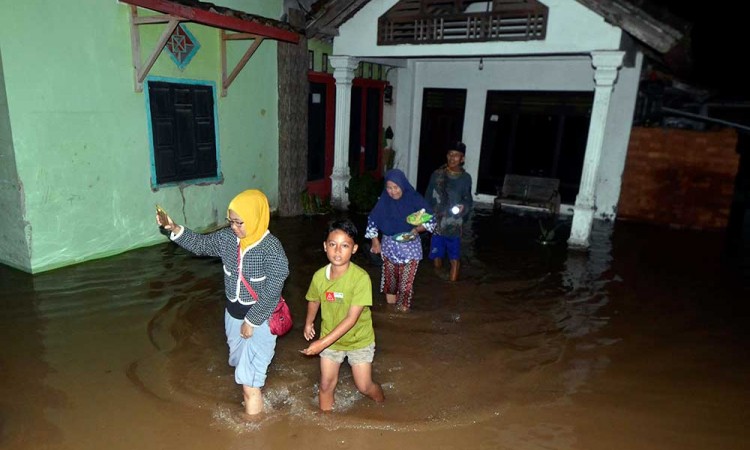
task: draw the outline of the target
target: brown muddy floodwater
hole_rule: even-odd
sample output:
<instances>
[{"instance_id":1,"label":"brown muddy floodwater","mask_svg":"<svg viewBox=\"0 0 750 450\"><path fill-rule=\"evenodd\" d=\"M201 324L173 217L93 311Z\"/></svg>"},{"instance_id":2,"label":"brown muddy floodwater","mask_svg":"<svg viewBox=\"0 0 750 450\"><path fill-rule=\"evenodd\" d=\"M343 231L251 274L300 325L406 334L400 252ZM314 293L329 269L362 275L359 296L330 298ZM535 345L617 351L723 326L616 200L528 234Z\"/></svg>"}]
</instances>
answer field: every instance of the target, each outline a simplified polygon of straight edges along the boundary
<instances>
[{"instance_id":1,"label":"brown muddy floodwater","mask_svg":"<svg viewBox=\"0 0 750 450\"><path fill-rule=\"evenodd\" d=\"M462 281L452 284L437 275L425 260L417 276L413 312L405 315L389 311L382 296L376 293L373 314L378 342L373 377L383 385L388 400L378 406L356 392L348 365L343 365L334 414L317 413L318 359L300 356L306 289L314 270L326 263L321 236L328 217L273 218L272 229L285 246L292 272L284 291L297 323L290 334L279 339L265 390L266 414L252 421L241 413L241 391L234 382L223 337L221 267L217 260L195 257L168 243L33 276L0 267L0 448L7 449L432 449L749 449L750 375L747 279L722 259L723 239L720 234L670 230L626 223L596 224L589 252L569 251L565 245L566 224L557 230L562 243L544 246L534 242L540 231L536 219L478 212L467 230ZM379 267L369 259L364 245L354 259L370 272L375 287L379 284Z\"/></svg>"}]
</instances>

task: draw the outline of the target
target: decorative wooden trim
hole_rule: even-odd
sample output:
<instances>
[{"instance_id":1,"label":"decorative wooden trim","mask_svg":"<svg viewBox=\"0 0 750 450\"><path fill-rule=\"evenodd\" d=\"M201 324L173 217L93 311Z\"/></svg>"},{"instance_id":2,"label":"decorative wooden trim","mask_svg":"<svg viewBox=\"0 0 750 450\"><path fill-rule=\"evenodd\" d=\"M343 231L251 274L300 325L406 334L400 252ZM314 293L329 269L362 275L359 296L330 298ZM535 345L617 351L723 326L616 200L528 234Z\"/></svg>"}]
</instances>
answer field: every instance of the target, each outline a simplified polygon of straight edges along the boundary
<instances>
[{"instance_id":1,"label":"decorative wooden trim","mask_svg":"<svg viewBox=\"0 0 750 450\"><path fill-rule=\"evenodd\" d=\"M132 59L134 70L134 86L135 92L142 92L144 80L155 63L170 37L177 27L185 18L167 14L152 16L139 17L136 5L132 1L128 0L130 11L130 22ZM227 33L223 27L220 31L221 39L220 45L222 78L221 97L226 96L229 87L263 41L265 36L247 32ZM141 47L139 29L139 25L150 25L168 23L166 27L145 63L141 63ZM226 41L233 40L248 40L253 39L254 41L229 75L227 75Z\"/></svg>"},{"instance_id":2,"label":"decorative wooden trim","mask_svg":"<svg viewBox=\"0 0 750 450\"><path fill-rule=\"evenodd\" d=\"M138 6L178 17L185 21L189 21L227 30L250 33L277 40L298 44L301 36L294 32L237 17L225 15L208 10L189 6L180 3L167 0L120 0L131 5Z\"/></svg>"},{"instance_id":3,"label":"decorative wooden trim","mask_svg":"<svg viewBox=\"0 0 750 450\"><path fill-rule=\"evenodd\" d=\"M377 45L452 43L500 41L525 41L545 39L548 15L548 7L537 0L519 0L512 2L492 1L492 9L485 12L464 12L461 1L407 0L400 0L378 19Z\"/></svg>"},{"instance_id":4,"label":"decorative wooden trim","mask_svg":"<svg viewBox=\"0 0 750 450\"><path fill-rule=\"evenodd\" d=\"M177 18L172 18L160 37L154 49L148 58L142 69L138 73L137 80L141 84L150 70L172 34L181 21Z\"/></svg>"},{"instance_id":5,"label":"decorative wooden trim","mask_svg":"<svg viewBox=\"0 0 750 450\"><path fill-rule=\"evenodd\" d=\"M137 8L136 6L130 5L130 21L131 43L131 48L132 62L134 70L134 86L135 92L143 92L143 84L138 82L138 74L141 68L140 51L140 37L136 21L138 17Z\"/></svg>"},{"instance_id":6,"label":"decorative wooden trim","mask_svg":"<svg viewBox=\"0 0 750 450\"><path fill-rule=\"evenodd\" d=\"M222 68L222 79L221 96L225 98L228 89L233 82L263 41L264 37L248 33L236 33L228 34L223 28L221 31L221 44L220 48ZM231 73L227 76L226 42L230 40L248 40L253 38L254 41L239 61Z\"/></svg>"},{"instance_id":7,"label":"decorative wooden trim","mask_svg":"<svg viewBox=\"0 0 750 450\"><path fill-rule=\"evenodd\" d=\"M136 16L133 22L134 24L139 25L146 24L165 23L169 22L173 16L165 14L160 15L146 16ZM136 6L130 5L131 11Z\"/></svg>"},{"instance_id":8,"label":"decorative wooden trim","mask_svg":"<svg viewBox=\"0 0 750 450\"><path fill-rule=\"evenodd\" d=\"M135 92L143 92L143 82L171 35L179 24L181 20L177 17L171 16L158 16L158 20L150 21L138 16L137 7L130 4L130 21L131 35L132 57L135 76L134 78ZM166 28L163 32L155 47L147 59L145 63L141 63L141 53L140 38L138 26L145 24L165 23L169 22Z\"/></svg>"}]
</instances>

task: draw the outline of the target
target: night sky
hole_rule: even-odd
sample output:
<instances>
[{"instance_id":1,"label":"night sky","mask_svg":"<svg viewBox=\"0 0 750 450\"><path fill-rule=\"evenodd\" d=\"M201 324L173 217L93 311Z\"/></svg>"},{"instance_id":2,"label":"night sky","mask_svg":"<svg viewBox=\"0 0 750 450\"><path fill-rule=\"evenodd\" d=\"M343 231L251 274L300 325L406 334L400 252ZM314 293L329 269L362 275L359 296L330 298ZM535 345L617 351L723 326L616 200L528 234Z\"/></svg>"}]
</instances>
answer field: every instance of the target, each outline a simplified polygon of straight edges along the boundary
<instances>
[{"instance_id":1,"label":"night sky","mask_svg":"<svg viewBox=\"0 0 750 450\"><path fill-rule=\"evenodd\" d=\"M697 87L706 88L726 96L739 97L750 97L747 75L738 66L744 64L745 46L747 42L745 17L739 10L731 8L731 2L692 2L684 0L647 0L651 7L666 11L692 24L692 28L689 34L690 44L689 56L692 61L692 67L676 67L679 76Z\"/></svg>"}]
</instances>

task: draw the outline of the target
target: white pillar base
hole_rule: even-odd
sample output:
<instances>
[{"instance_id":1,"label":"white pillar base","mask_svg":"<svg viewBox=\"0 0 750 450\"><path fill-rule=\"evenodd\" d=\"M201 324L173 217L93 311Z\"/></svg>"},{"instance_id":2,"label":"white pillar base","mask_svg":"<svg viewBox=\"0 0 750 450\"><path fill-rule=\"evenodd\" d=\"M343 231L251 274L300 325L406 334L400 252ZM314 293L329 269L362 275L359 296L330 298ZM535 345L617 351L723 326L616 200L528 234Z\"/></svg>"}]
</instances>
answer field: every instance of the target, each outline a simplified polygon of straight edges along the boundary
<instances>
[{"instance_id":1,"label":"white pillar base","mask_svg":"<svg viewBox=\"0 0 750 450\"><path fill-rule=\"evenodd\" d=\"M349 201L348 190L348 184L351 177L350 176L348 167L343 168L334 168L331 178L332 182L332 190L331 201L333 208L341 210L348 210Z\"/></svg>"},{"instance_id":2,"label":"white pillar base","mask_svg":"<svg viewBox=\"0 0 750 450\"><path fill-rule=\"evenodd\" d=\"M581 206L577 205L574 208L574 212L570 236L568 240L569 246L573 248L582 248L584 249L588 247L594 218L594 207Z\"/></svg>"}]
</instances>

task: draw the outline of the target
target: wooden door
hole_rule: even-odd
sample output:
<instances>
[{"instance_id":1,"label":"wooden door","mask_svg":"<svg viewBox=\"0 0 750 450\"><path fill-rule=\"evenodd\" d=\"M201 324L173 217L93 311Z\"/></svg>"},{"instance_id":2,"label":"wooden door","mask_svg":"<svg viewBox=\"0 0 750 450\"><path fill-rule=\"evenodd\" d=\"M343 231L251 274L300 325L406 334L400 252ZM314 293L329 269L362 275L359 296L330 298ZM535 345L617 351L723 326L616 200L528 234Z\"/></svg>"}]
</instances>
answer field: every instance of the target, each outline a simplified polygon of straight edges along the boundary
<instances>
[{"instance_id":1,"label":"wooden door","mask_svg":"<svg viewBox=\"0 0 750 450\"><path fill-rule=\"evenodd\" d=\"M349 150L349 165L353 175L369 174L377 179L382 177L382 122L384 82L366 79L354 79L352 90Z\"/></svg>"},{"instance_id":2,"label":"wooden door","mask_svg":"<svg viewBox=\"0 0 750 450\"><path fill-rule=\"evenodd\" d=\"M418 166L417 190L421 193L425 192L432 172L446 162L446 154L448 149L458 141L462 140L466 99L466 89L434 89L430 88L424 90L422 111Z\"/></svg>"}]
</instances>

